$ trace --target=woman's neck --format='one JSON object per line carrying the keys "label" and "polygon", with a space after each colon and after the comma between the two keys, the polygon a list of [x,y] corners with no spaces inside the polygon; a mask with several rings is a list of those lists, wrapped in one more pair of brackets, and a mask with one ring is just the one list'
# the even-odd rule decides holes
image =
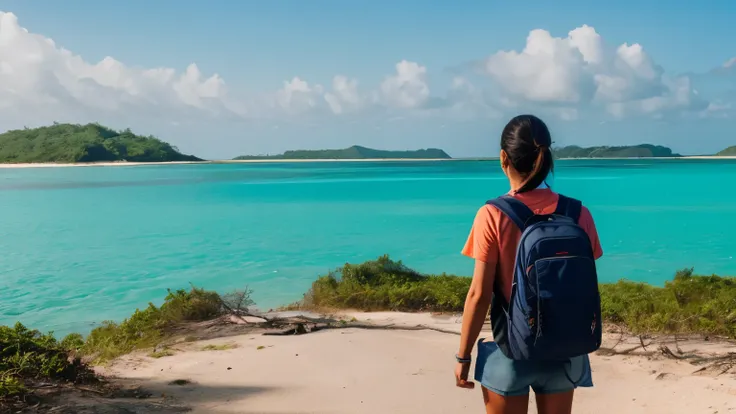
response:
{"label": "woman's neck", "polygon": [[511,192],[514,192],[519,189],[522,185],[525,179],[518,174],[515,174],[511,173],[513,174],[508,174],[508,178]]}

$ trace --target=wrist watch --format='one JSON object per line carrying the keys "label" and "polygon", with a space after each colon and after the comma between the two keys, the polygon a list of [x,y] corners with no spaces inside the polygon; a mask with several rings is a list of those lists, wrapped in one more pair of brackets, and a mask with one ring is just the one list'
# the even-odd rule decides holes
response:
{"label": "wrist watch", "polygon": [[458,355],[456,353],[455,357],[457,362],[460,363],[471,363],[471,361],[472,361],[470,357],[466,358],[462,358]]}

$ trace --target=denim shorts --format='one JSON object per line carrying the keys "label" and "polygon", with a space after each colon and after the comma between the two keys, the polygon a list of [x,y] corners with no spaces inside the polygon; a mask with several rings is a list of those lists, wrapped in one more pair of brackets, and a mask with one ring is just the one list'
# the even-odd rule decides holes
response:
{"label": "denim shorts", "polygon": [[547,362],[517,361],[509,359],[499,348],[495,342],[483,342],[482,338],[478,343],[478,354],[475,371],[475,380],[483,385],[487,389],[502,396],[519,396],[529,394],[530,387],[537,394],[551,394],[568,392],[578,387],[593,387],[592,376],[588,355],[573,358],[568,362]]}

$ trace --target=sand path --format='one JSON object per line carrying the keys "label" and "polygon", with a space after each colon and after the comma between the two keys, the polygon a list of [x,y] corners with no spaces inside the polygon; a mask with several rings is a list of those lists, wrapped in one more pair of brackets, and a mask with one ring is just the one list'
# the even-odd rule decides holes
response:
{"label": "sand path", "polygon": [[[163,394],[191,407],[195,413],[270,413],[274,414],[319,413],[483,413],[480,392],[456,389],[453,382],[454,354],[458,339],[456,335],[427,331],[397,331],[341,329],[296,336],[274,336],[246,335],[180,345],[179,352],[169,357],[153,359],[140,355],[126,356],[107,369],[106,373],[134,380],[157,394]],[[694,374],[697,368],[687,363],[668,359],[631,356],[607,356],[593,355],[592,360],[596,387],[578,391],[574,413],[736,413],[736,377],[730,374],[719,376]],[[456,318],[384,313],[358,315],[374,322],[414,325],[418,322],[453,330],[460,328]],[[234,344],[237,348],[220,351],[201,351],[202,347],[209,344]],[[168,384],[183,379],[192,383],[181,386]]]}

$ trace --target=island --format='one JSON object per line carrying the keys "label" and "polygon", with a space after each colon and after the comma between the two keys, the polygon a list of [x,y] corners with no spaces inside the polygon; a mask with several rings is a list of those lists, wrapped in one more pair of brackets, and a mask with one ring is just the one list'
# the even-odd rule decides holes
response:
{"label": "island", "polygon": [[248,155],[236,157],[235,160],[306,160],[311,159],[315,160],[330,159],[346,160],[357,159],[452,159],[444,150],[432,148],[416,150],[394,151],[373,149],[360,146],[352,146],[344,149],[306,150],[295,150],[287,151],[282,154],[274,155],[260,155],[254,156]]}
{"label": "island", "polygon": [[559,159],[570,158],[648,158],[671,157],[681,157],[681,155],[673,153],[671,149],[663,146],[644,144],[632,146],[599,146],[591,147],[569,146],[558,148],[553,148],[554,157]]}
{"label": "island", "polygon": [[197,157],[180,153],[177,148],[152,136],[142,136],[132,133],[129,129],[117,131],[95,123],[85,125],[55,123],[50,126],[13,130],[0,134],[0,163],[85,163],[108,162],[162,162],[203,161]]}
{"label": "island", "polygon": [[731,146],[717,153],[716,156],[736,156],[736,146]]}

